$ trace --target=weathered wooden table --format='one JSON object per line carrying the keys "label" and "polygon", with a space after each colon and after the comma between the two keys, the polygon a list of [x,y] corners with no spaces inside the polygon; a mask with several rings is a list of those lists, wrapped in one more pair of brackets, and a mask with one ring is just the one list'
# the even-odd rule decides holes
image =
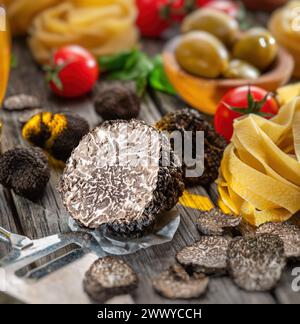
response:
{"label": "weathered wooden table", "polygon": [[[60,172],[59,170],[53,170],[51,180],[43,199],[34,204],[16,195],[12,192],[0,187],[0,226],[35,239],[62,232],[68,232],[68,217],[62,207],[61,201],[55,188]],[[177,206],[182,217],[180,227],[173,241],[167,244],[147,249],[123,258],[139,273],[140,283],[137,293],[133,297],[135,303],[156,303],[161,304],[170,303],[170,300],[159,297],[153,290],[151,284],[151,278],[167,268],[173,263],[176,252],[187,245],[196,241],[199,237],[194,221],[198,211]],[[55,112],[71,110],[85,117],[89,122],[92,128],[101,122],[94,112],[91,95],[81,100],[68,101],[60,100],[51,96],[44,81],[43,73],[34,62],[23,38],[14,41],[14,52],[19,63],[17,68],[12,70],[8,91],[8,95],[23,93],[36,95],[42,100],[44,109]],[[291,285],[293,279],[291,275],[292,265],[287,270],[279,286],[272,293],[248,293],[237,288],[228,277],[212,278],[208,292],[203,298],[191,301],[193,303],[257,303],[262,304],[285,303],[300,303],[300,293],[293,292]],[[165,113],[185,106],[179,99],[159,93],[149,93],[144,97],[140,118],[151,124],[155,123]],[[2,137],[2,150],[5,151],[19,145],[29,145],[21,138],[21,131],[17,113],[10,113],[2,111],[1,115],[4,125]],[[160,51],[163,43],[155,41],[148,41],[144,43],[144,50],[153,55]],[[213,191],[200,188],[189,189],[191,192],[209,196],[214,200]],[[1,245],[0,253],[2,257],[7,252],[7,248]],[[6,297],[2,297],[2,302],[10,302]],[[177,303],[187,303],[178,299]]]}

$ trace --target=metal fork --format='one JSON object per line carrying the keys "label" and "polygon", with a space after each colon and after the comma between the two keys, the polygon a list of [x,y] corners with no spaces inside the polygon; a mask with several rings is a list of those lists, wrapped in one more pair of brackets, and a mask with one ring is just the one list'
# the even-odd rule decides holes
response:
{"label": "metal fork", "polygon": [[6,243],[10,243],[13,249],[19,250],[23,250],[28,248],[32,246],[34,242],[27,237],[21,235],[15,234],[12,233],[8,231],[1,227],[0,228],[0,240]]}

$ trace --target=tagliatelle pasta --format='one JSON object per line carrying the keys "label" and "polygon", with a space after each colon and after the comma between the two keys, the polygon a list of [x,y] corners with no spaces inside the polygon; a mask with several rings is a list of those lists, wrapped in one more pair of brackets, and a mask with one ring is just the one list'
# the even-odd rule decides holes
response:
{"label": "tagliatelle pasta", "polygon": [[232,142],[226,149],[221,166],[218,183],[220,198],[220,206],[237,214],[241,214],[250,224],[257,226],[267,222],[279,222],[287,220],[300,210],[300,96],[288,104],[282,107],[278,115],[269,120],[256,115],[251,115],[235,122]]}
{"label": "tagliatelle pasta", "polygon": [[279,43],[281,45],[287,49],[293,56],[295,61],[295,66],[294,75],[298,78],[300,75],[300,1],[290,1],[287,5],[277,10],[272,16],[269,23],[269,28]]}
{"label": "tagliatelle pasta", "polygon": [[0,0],[0,4],[4,4],[7,8],[8,16],[10,21],[11,27],[13,34],[18,35],[26,33],[34,17],[43,10],[55,5],[59,4],[62,0],[39,0],[35,1],[25,0]]}
{"label": "tagliatelle pasta", "polygon": [[138,40],[138,34],[135,22],[137,13],[134,0],[100,0],[96,1],[92,0],[75,0],[63,2],[59,5],[50,8],[44,11],[35,18],[30,34],[31,34],[29,43],[36,60],[40,63],[47,63],[53,50],[66,45],[73,44],[80,45],[88,49],[96,56],[110,54],[131,49],[135,46]]}

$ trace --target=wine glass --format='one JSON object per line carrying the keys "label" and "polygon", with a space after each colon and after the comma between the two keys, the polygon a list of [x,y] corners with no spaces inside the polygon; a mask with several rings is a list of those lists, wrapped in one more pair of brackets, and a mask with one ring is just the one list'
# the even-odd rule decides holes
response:
{"label": "wine glass", "polygon": [[[6,15],[6,11],[4,7],[0,5],[0,108],[2,107],[2,103],[5,96],[8,82],[11,60],[10,36],[8,24]],[[2,126],[2,122],[0,118],[0,135],[1,137]],[[1,153],[1,146],[0,151]]]}
{"label": "wine glass", "polygon": [[6,11],[4,7],[0,5],[0,106],[2,106],[2,102],[6,93],[7,86],[9,75],[11,60],[10,53],[11,55],[10,42],[10,38],[8,25],[6,15]]}

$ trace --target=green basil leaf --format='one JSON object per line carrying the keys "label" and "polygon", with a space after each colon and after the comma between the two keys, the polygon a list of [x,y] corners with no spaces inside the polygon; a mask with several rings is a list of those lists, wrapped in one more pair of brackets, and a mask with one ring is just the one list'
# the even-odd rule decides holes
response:
{"label": "green basil leaf", "polygon": [[162,58],[159,54],[154,60],[154,67],[150,74],[149,81],[150,86],[154,89],[160,91],[167,93],[167,94],[176,95],[176,91],[172,85],[169,81],[167,76],[165,72],[162,60]]}
{"label": "green basil leaf", "polygon": [[136,84],[137,94],[142,97],[148,85],[152,86],[155,90],[163,91],[170,94],[177,94],[167,78],[163,66],[161,57],[159,56],[152,60],[148,55],[136,49],[130,52],[121,53],[116,55],[106,56],[99,58],[100,69],[107,72],[107,80],[134,81]]}
{"label": "green basil leaf", "polygon": [[136,57],[136,54],[137,50],[133,50],[131,51],[123,52],[119,54],[110,55],[104,56],[99,57],[99,61],[100,69],[103,71],[108,72],[125,69],[124,68],[129,61]]}

